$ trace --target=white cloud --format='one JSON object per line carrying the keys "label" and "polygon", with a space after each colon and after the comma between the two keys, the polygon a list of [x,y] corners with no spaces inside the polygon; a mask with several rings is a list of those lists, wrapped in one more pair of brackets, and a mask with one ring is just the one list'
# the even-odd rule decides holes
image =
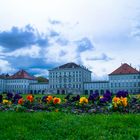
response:
{"label": "white cloud", "polygon": [[[3,53],[0,47],[0,58],[4,58],[6,55],[11,56],[18,58],[20,56],[29,56],[33,58],[40,57],[40,52],[43,53],[41,57],[45,59],[46,63],[57,63],[62,64],[70,61],[79,62],[81,61],[84,65],[89,67],[97,77],[102,76],[111,72],[120,65],[121,62],[133,63],[137,68],[140,61],[139,56],[140,46],[139,48],[140,40],[134,39],[132,35],[134,35],[140,31],[133,28],[140,21],[138,17],[139,16],[140,2],[139,0],[86,0],[48,0],[11,0],[0,0],[1,3],[0,8],[0,13],[1,21],[0,26],[1,30],[7,30],[14,26],[23,27],[28,24],[30,24],[37,28],[39,31],[46,33],[47,29],[51,29],[59,33],[62,38],[66,39],[64,41],[64,45],[57,44],[56,41],[58,37],[53,38],[49,38],[51,46],[41,49],[37,46],[28,47],[19,49],[9,53]],[[79,40],[84,37],[90,38],[91,42],[94,42],[95,50],[85,51],[81,53],[76,51],[77,47],[74,41]],[[114,60],[110,61],[87,61],[86,57],[87,58],[98,58],[102,56],[102,54],[106,54]],[[54,24],[50,24],[50,18],[52,23],[56,23]],[[57,24],[57,23],[61,22],[61,24]]]}
{"label": "white cloud", "polygon": [[8,56],[15,56],[13,57],[26,56],[24,57],[28,56],[32,58],[36,58],[40,57],[40,54],[41,48],[37,46],[30,46],[32,47],[27,47],[21,48],[11,52],[7,53],[5,53],[7,57]]}
{"label": "white cloud", "polygon": [[46,77],[47,76],[48,78],[49,72],[49,71],[45,69],[36,68],[32,68],[29,70],[35,73],[38,73],[33,76],[38,76],[36,77],[41,76],[45,76]]}
{"label": "white cloud", "polygon": [[[59,64],[68,62],[75,61],[77,56],[76,47],[74,44],[72,45],[69,44],[69,46],[61,46],[57,44],[53,44],[53,46],[46,48],[45,55],[46,64],[47,63],[59,63]],[[63,56],[62,53],[62,52],[64,52]]]}
{"label": "white cloud", "polygon": [[9,72],[11,73],[15,71],[14,67],[13,69],[11,65],[8,61],[1,59],[0,60],[0,73],[8,73],[6,72],[10,73]]}

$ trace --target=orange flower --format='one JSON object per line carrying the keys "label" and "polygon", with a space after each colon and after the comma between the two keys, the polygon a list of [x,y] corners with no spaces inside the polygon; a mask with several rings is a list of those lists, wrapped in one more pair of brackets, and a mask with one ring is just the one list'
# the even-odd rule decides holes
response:
{"label": "orange flower", "polygon": [[115,96],[112,100],[113,105],[116,109],[118,106],[122,106],[126,107],[128,104],[126,96],[125,98],[121,97],[122,98],[116,97]]}
{"label": "orange flower", "polygon": [[23,105],[24,101],[23,98],[21,98],[18,100],[18,104]]}
{"label": "orange flower", "polygon": [[121,102],[124,107],[126,107],[128,103],[127,102],[127,98],[125,97],[126,98],[121,97]]}
{"label": "orange flower", "polygon": [[61,103],[61,99],[56,97],[53,99],[53,103],[56,104],[60,104]]}
{"label": "orange flower", "polygon": [[49,104],[51,101],[53,101],[53,97],[52,96],[48,96],[46,99]]}
{"label": "orange flower", "polygon": [[28,101],[33,102],[34,98],[32,95],[29,95],[26,97]]}
{"label": "orange flower", "polygon": [[114,97],[112,101],[116,103],[119,103],[120,102],[120,98],[116,97]]}
{"label": "orange flower", "polygon": [[114,108],[117,108],[121,103],[121,102],[120,98],[115,96],[112,100],[112,101]]}

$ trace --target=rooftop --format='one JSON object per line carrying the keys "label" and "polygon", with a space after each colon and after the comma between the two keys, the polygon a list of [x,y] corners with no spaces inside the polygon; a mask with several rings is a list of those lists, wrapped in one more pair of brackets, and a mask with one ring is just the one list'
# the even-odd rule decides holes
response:
{"label": "rooftop", "polygon": [[129,65],[126,63],[123,64],[118,68],[110,74],[108,75],[117,75],[130,74],[139,74],[140,72],[134,68],[130,65]]}
{"label": "rooftop", "polygon": [[13,75],[9,77],[12,79],[24,79],[35,80],[35,77],[31,75],[24,70],[21,70],[19,71]]}
{"label": "rooftop", "polygon": [[5,79],[9,78],[9,74],[1,74],[0,77],[0,79]]}
{"label": "rooftop", "polygon": [[86,67],[82,66],[79,65],[73,62],[69,62],[71,63],[67,63],[65,64],[52,69],[52,70],[61,69],[74,68],[81,68],[85,69],[89,71]]}

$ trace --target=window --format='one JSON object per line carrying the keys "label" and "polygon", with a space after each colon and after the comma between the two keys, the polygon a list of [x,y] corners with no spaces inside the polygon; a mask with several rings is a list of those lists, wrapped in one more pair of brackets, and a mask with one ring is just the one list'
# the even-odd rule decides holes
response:
{"label": "window", "polygon": [[136,79],[136,76],[134,76],[134,79]]}
{"label": "window", "polygon": [[73,88],[75,88],[75,84],[73,84]]}

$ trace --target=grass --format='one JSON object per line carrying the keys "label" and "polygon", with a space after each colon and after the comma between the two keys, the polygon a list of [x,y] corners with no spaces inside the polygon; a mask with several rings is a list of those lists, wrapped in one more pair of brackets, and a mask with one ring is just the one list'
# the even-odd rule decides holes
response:
{"label": "grass", "polygon": [[79,115],[69,114],[57,112],[46,113],[46,112],[25,113],[9,112],[0,112],[0,140],[55,140],[95,140],[124,140],[122,139],[131,140],[139,140],[140,138],[140,115],[132,114],[119,114],[105,115],[101,114],[95,115]]}
{"label": "grass", "polygon": [[[62,99],[63,99],[68,95],[66,94],[33,94],[35,98],[36,97],[40,97],[43,98],[41,97],[46,96],[50,95],[58,97]],[[26,96],[30,94],[20,94],[25,100],[26,98]],[[83,97],[81,96],[88,97],[89,97],[89,95],[85,95],[83,94],[79,96]],[[2,94],[4,98],[6,98],[6,94]],[[76,95],[70,95],[71,97],[74,96],[78,96]]]}

